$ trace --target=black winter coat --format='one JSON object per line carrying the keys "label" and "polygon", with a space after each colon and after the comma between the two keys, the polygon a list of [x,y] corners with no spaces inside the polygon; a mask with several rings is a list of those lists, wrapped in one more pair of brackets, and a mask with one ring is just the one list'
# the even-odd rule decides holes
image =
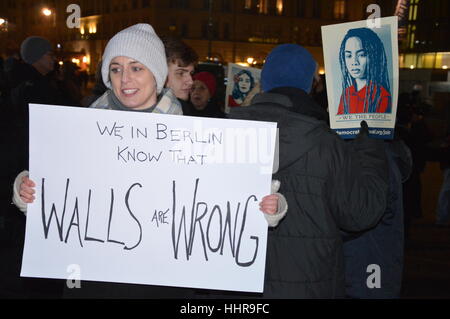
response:
{"label": "black winter coat", "polygon": [[[348,234],[344,239],[344,246],[346,281],[346,296],[352,298],[399,298],[401,287],[403,268],[404,244],[404,217],[402,183],[406,181],[411,173],[412,163],[411,155],[406,145],[400,140],[385,142],[385,148],[389,165],[389,177],[390,189],[387,208],[382,218],[374,228],[359,234]],[[380,268],[375,269],[373,265]]]}
{"label": "black winter coat", "polygon": [[279,170],[272,178],[282,181],[280,191],[286,198],[288,203],[288,211],[286,216],[277,227],[269,230],[267,247],[266,274],[263,298],[340,298],[345,296],[343,245],[340,230],[359,231],[372,227],[377,223],[385,210],[388,188],[387,165],[382,142],[370,139],[365,135],[356,139],[354,143],[346,143],[336,134],[329,129],[325,122],[326,114],[304,91],[292,88],[280,88],[255,96],[250,107],[233,108],[231,118],[277,122],[279,130]]}

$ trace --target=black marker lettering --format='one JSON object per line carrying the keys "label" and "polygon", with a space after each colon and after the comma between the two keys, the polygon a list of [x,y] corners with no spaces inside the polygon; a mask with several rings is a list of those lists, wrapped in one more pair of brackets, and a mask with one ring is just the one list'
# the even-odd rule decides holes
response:
{"label": "black marker lettering", "polygon": [[[78,197],[76,197],[75,203],[74,210],[69,227],[67,231],[65,239],[65,243],[67,243],[70,231],[72,227],[72,226],[76,226],[78,231],[78,236],[81,247],[83,247],[83,246],[81,238],[79,223],[78,203]],[[76,223],[74,223],[74,220],[76,216]]]}
{"label": "black marker lettering", "polygon": [[[172,241],[174,252],[174,258],[178,260],[178,251],[182,225],[183,225],[186,253],[186,257],[189,261],[189,244],[190,240],[187,239],[186,220],[186,215],[185,217],[186,210],[185,206],[183,206],[180,223],[179,225],[177,238],[175,240],[176,232],[175,234],[176,228],[175,229],[176,217],[176,183],[177,182],[173,181],[172,193],[173,195],[172,218]],[[192,227],[192,221],[191,223],[191,229]]]}
{"label": "black marker lettering", "polygon": [[142,185],[138,183],[134,183],[129,189],[126,194],[125,201],[126,206],[130,214],[134,220],[135,220],[139,227],[139,239],[138,241],[133,247],[129,248],[125,246],[124,249],[127,250],[131,250],[137,247],[140,243],[142,239],[142,229],[141,225],[139,221],[136,217],[132,212],[129,206],[129,196],[131,191],[133,187],[138,186],[142,188]]}
{"label": "black marker lettering", "polygon": [[239,216],[240,203],[237,204],[236,212],[235,217],[233,233],[233,237],[232,238],[231,231],[231,207],[230,202],[227,202],[227,213],[222,237],[223,239],[220,254],[223,255],[223,251],[225,240],[225,234],[228,227],[228,237],[229,239],[232,256],[235,257],[235,238],[237,222],[238,214]]}
{"label": "black marker lettering", "polygon": [[[165,131],[167,130],[167,126],[166,125],[161,123],[157,123],[157,135],[156,137],[159,141],[159,139],[163,139],[167,138],[167,133]],[[161,137],[162,135],[163,133],[163,137]],[[162,127],[164,128],[159,128]]]}
{"label": "black marker lettering", "polygon": [[[206,261],[208,258],[206,248],[205,236],[201,222],[201,221],[207,213],[208,211],[208,207],[207,203],[203,202],[199,202],[196,206],[196,213],[194,225],[193,229],[191,229],[191,236],[189,253],[191,256],[192,252],[193,245],[195,233],[197,222],[198,224],[200,229],[203,248]],[[198,218],[198,212],[201,205],[205,206],[203,213]],[[198,179],[197,178],[196,184],[198,183]]]}
{"label": "black marker lettering", "polygon": [[106,134],[107,132],[109,136],[112,136],[114,132],[114,136],[120,137],[120,139],[124,139],[123,138],[120,134],[120,129],[121,129],[125,126],[116,126],[116,122],[114,122],[113,127],[110,129],[108,129],[108,126],[104,126],[104,128],[102,129],[99,124],[100,123],[96,122],[98,129],[101,135],[104,135],[106,131]]}
{"label": "black marker lettering", "polygon": [[111,222],[113,213],[114,197],[114,191],[115,190],[111,189],[111,200],[109,217],[108,224],[107,238],[107,242],[110,242],[119,244],[124,245],[124,244],[125,243],[110,239],[110,234]]}
{"label": "black marker lettering", "polygon": [[194,142],[191,137],[190,134],[192,134],[188,131],[183,131],[183,137],[185,142],[189,137],[190,142],[193,144]]}
{"label": "black marker lettering", "polygon": [[256,196],[252,195],[247,199],[243,215],[243,219],[241,227],[240,235],[239,236],[236,254],[235,259],[236,263],[240,266],[245,267],[251,266],[254,262],[256,258],[258,250],[259,242],[259,238],[255,236],[250,236],[250,238],[256,241],[256,246],[255,250],[254,255],[251,261],[247,262],[240,262],[239,259],[239,255],[241,243],[242,235],[245,227],[246,217],[247,213],[248,203],[250,199],[254,198],[254,201],[258,201],[257,200]]}
{"label": "black marker lettering", "polygon": [[45,205],[45,178],[42,178],[41,195],[41,203],[42,201],[41,209],[42,223],[43,223],[45,239],[47,239],[51,222],[54,215],[56,220],[59,237],[61,242],[63,241],[63,225],[66,207],[67,197],[70,180],[68,179],[66,180],[66,184],[64,202],[63,210],[61,220],[60,222],[58,216],[54,202],[52,205],[50,216],[47,222],[46,220]]}
{"label": "black marker lettering", "polygon": [[[215,205],[212,210],[209,219],[207,227],[207,241],[209,249],[213,252],[217,252],[220,249],[222,241],[222,214],[219,206],[217,205]],[[213,248],[211,245],[210,236],[210,232],[209,232],[212,219],[215,211],[218,211],[219,219],[219,226],[220,224],[219,231],[219,238],[218,243],[216,248]]]}
{"label": "black marker lettering", "polygon": [[104,240],[102,240],[91,237],[88,236],[88,228],[90,211],[91,195],[92,192],[91,189],[89,189],[88,198],[87,213],[85,231],[85,235],[84,240],[87,241],[95,241],[104,243]]}

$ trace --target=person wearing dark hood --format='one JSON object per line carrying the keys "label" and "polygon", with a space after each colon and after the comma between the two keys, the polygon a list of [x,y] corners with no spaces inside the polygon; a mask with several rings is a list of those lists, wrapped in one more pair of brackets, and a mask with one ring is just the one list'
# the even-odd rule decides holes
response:
{"label": "person wearing dark hood", "polygon": [[277,226],[269,229],[267,248],[266,275],[262,298],[345,298],[345,283],[343,245],[341,231],[362,231],[375,226],[385,211],[388,191],[387,162],[382,142],[369,138],[367,124],[362,121],[360,133],[354,141],[347,143],[329,128],[326,123],[327,114],[309,95],[316,66],[316,62],[307,50],[297,44],[282,44],[273,49],[267,58],[261,74],[262,93],[255,96],[250,106],[243,108],[232,108],[230,118],[277,122],[279,131],[279,162],[275,165],[273,178],[281,182],[279,192],[285,195],[289,209]]}

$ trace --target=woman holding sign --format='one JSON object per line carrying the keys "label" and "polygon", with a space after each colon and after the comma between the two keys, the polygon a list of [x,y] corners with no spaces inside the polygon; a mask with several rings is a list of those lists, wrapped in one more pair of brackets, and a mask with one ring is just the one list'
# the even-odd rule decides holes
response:
{"label": "woman holding sign", "polygon": [[[108,43],[103,54],[101,70],[103,81],[108,90],[89,107],[95,108],[128,111],[182,115],[182,110],[180,104],[171,90],[163,88],[166,80],[168,71],[164,46],[162,42],[149,24],[137,24],[117,33]],[[83,281],[80,288],[64,289],[64,297],[71,298],[180,298],[192,297],[195,292],[191,289],[154,286],[106,283]],[[25,176],[20,186],[20,200],[16,195],[13,200],[22,211],[26,211],[26,204],[34,201],[34,182]],[[28,177],[28,171],[20,173]]]}
{"label": "woman holding sign", "polygon": [[390,113],[392,108],[392,102],[387,67],[387,60],[383,44],[375,32],[367,28],[355,28],[348,31],[341,44],[339,57],[343,80],[342,83],[343,90],[337,114],[372,113]]}
{"label": "woman holding sign", "polygon": [[[108,90],[89,107],[96,108],[129,111],[181,115],[183,109],[170,89],[163,89],[168,72],[165,52],[163,44],[150,25],[146,24],[137,24],[119,32],[108,42],[103,55],[102,74],[103,80]],[[99,298],[187,298],[195,296],[193,289],[155,286],[118,284],[91,282],[83,282],[80,289],[65,289],[64,297]],[[27,204],[35,201],[35,183],[28,178],[28,172],[24,171],[15,179],[13,202],[26,214]],[[276,225],[286,212],[287,206],[283,207],[283,213],[279,208],[283,206],[283,197],[274,193],[263,198],[260,204],[260,210],[273,219],[268,221],[270,225]]]}

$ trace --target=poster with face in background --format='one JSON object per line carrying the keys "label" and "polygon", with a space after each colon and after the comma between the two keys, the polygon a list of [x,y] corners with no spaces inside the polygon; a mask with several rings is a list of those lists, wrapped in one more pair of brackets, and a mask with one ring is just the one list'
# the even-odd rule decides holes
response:
{"label": "poster with face in background", "polygon": [[364,119],[369,127],[369,136],[376,138],[387,139],[393,138],[397,106],[398,92],[398,66],[397,17],[379,18],[378,24],[368,20],[326,26],[322,26],[322,35],[330,121],[330,126],[343,138],[354,138],[359,132],[360,124]]}
{"label": "poster with face in background", "polygon": [[226,89],[225,108],[226,113],[228,113],[231,107],[245,106],[250,104],[251,98],[260,91],[260,82],[261,70],[256,68],[246,67],[233,63],[229,63],[227,76],[228,80]]}

